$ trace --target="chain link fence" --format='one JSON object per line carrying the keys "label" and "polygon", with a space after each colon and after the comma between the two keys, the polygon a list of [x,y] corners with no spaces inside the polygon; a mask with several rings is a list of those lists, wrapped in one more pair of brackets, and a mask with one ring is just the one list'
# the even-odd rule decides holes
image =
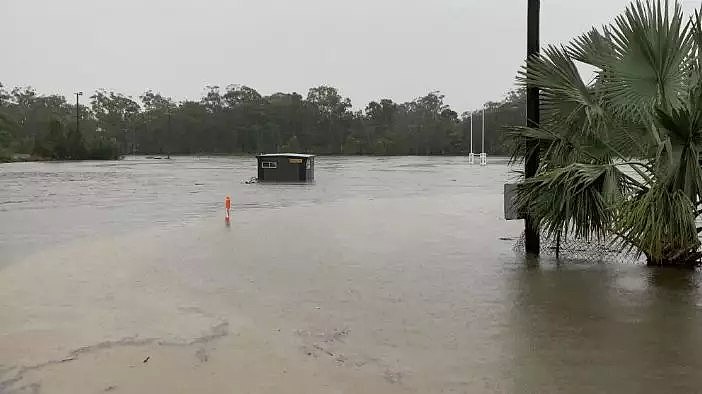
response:
{"label": "chain link fence", "polygon": [[[610,240],[590,240],[574,237],[564,237],[549,236],[545,233],[541,233],[541,255],[556,258],[560,260],[567,260],[591,263],[619,263],[630,264],[645,263],[644,259],[633,252],[621,251],[611,246]],[[521,254],[525,254],[525,240],[523,232],[513,247],[514,251]]]}

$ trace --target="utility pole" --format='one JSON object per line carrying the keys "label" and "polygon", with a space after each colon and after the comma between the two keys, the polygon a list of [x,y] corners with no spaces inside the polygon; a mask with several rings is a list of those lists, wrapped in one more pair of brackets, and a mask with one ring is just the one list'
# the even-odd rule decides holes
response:
{"label": "utility pole", "polygon": [[481,151],[484,155],[485,153],[485,110],[483,107],[482,112],[482,128],[481,147]]}
{"label": "utility pole", "polygon": [[80,131],[79,126],[80,115],[79,104],[79,96],[83,96],[83,92],[77,92],[75,93],[74,93],[76,97],[76,129],[77,135]]}
{"label": "utility pole", "polygon": [[470,130],[470,153],[473,154],[473,115],[471,112],[470,119],[471,123]]}
{"label": "utility pole", "polygon": [[480,164],[482,166],[486,166],[487,164],[487,154],[485,151],[485,108],[483,107],[481,115],[482,115],[482,126],[481,143]]}
{"label": "utility pole", "polygon": [[[540,8],[540,0],[528,0],[527,47],[527,60],[539,55],[540,48],[540,22],[539,18]],[[534,219],[527,213],[525,220],[525,250],[528,255],[538,256],[540,252],[540,239],[539,230]],[[537,86],[527,85],[527,126],[535,128],[539,127],[540,121],[540,113],[539,90]],[[535,176],[539,166],[539,147],[537,142],[530,142],[527,147],[524,172],[527,179]]]}
{"label": "utility pole", "polygon": [[170,151],[168,148],[169,139],[171,138],[171,111],[169,107],[168,112],[168,135],[166,139],[166,145],[167,155],[167,159],[170,159]]}
{"label": "utility pole", "polygon": [[469,160],[469,164],[473,165],[474,163],[474,155],[475,157],[473,150],[473,113],[471,110],[470,119],[470,147]]}

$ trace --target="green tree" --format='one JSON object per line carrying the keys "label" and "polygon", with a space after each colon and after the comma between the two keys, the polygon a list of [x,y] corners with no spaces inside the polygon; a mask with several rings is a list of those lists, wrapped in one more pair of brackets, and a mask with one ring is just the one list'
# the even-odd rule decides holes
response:
{"label": "green tree", "polygon": [[142,135],[141,143],[137,142],[138,145],[142,145],[147,152],[158,153],[170,153],[172,151],[171,146],[174,145],[172,132],[173,114],[177,112],[178,106],[170,97],[163,96],[159,93],[155,93],[148,89],[144,94],[139,97],[143,104],[144,110],[140,115],[136,122],[141,123]]}
{"label": "green tree", "polygon": [[314,144],[327,152],[336,153],[340,153],[342,144],[348,132],[348,127],[352,114],[348,111],[351,107],[351,103],[350,99],[342,97],[336,88],[328,86],[321,86],[310,89],[307,96],[307,100],[319,115],[317,123],[317,134],[318,138]]}
{"label": "green tree", "polygon": [[82,133],[74,128],[70,129],[66,137],[66,159],[78,160],[85,159],[87,155],[87,151],[85,146],[85,142]]}
{"label": "green tree", "polygon": [[9,94],[6,90],[3,84],[0,81],[0,108],[9,104],[10,95]]}
{"label": "green tree", "polygon": [[250,104],[261,103],[262,97],[255,89],[241,85],[229,85],[225,93],[221,99],[227,107],[234,107],[243,104]]}
{"label": "green tree", "polygon": [[15,139],[11,131],[14,127],[13,122],[8,115],[9,95],[1,82],[0,84],[0,160],[9,159],[12,152],[12,146]]}
{"label": "green tree", "polygon": [[[700,244],[695,224],[702,196],[702,173],[698,160],[702,142],[702,95],[699,53],[702,42],[700,14],[687,21],[678,2],[671,10],[665,2],[651,1],[633,3],[615,22],[601,31],[594,30],[561,47],[548,47],[543,56],[530,59],[521,82],[540,87],[543,102],[542,123],[539,129],[521,128],[513,130],[510,135],[515,145],[515,155],[525,157],[528,140],[537,142],[543,160],[537,176],[523,182],[519,190],[517,202],[550,234],[573,234],[580,237],[601,239],[613,237],[621,248],[643,253],[651,265],[694,265],[700,261]],[[590,83],[585,83],[576,65],[579,61],[595,68],[597,77]]]}
{"label": "green tree", "polygon": [[140,105],[131,98],[115,92],[102,90],[98,90],[90,97],[91,101],[91,109],[104,136],[117,141],[122,148],[122,152],[126,153],[130,151],[129,142],[128,144],[130,133],[133,137],[136,126],[137,119],[136,115],[140,112]]}
{"label": "green tree", "polygon": [[48,139],[48,144],[50,152],[46,155],[57,159],[64,159],[69,158],[68,143],[63,126],[60,121],[56,120],[50,121]]}
{"label": "green tree", "polygon": [[[216,86],[207,86],[201,99],[177,102],[158,92],[147,90],[137,100],[114,91],[99,90],[90,96],[90,107],[80,106],[80,138],[72,136],[75,141],[82,140],[88,158],[114,158],[120,153],[242,153],[275,152],[283,150],[333,154],[459,154],[467,152],[469,123],[446,104],[441,92],[432,92],[407,103],[396,103],[386,98],[368,103],[363,111],[353,111],[350,99],[343,97],[335,87],[323,86],[310,89],[306,98],[297,93],[276,93],[265,97],[251,87],[240,85],[229,85],[223,90]],[[76,107],[60,95],[41,95],[30,87],[17,87],[8,92],[0,86],[0,112],[12,127],[2,127],[10,136],[4,151],[29,153],[38,149],[47,157],[64,156],[59,152],[53,152],[51,147],[60,145],[51,143],[51,122],[55,120],[62,124],[66,140],[75,124]],[[523,121],[523,94],[511,93],[503,100],[487,103],[486,142],[488,153],[495,154],[504,152],[500,130],[501,126],[518,124]]]}

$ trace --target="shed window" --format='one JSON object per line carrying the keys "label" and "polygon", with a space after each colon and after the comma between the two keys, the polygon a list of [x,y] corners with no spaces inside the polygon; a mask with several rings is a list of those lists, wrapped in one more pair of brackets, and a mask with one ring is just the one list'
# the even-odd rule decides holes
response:
{"label": "shed window", "polygon": [[274,169],[277,168],[277,162],[273,161],[263,161],[261,165],[262,168]]}

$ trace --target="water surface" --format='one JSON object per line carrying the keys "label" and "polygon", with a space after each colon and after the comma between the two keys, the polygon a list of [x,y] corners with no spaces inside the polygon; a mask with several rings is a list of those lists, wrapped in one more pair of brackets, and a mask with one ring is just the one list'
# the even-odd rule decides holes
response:
{"label": "water surface", "polygon": [[[107,163],[18,163],[0,167],[0,391],[89,392],[114,385],[126,392],[166,391],[171,383],[209,393],[254,382],[250,392],[412,392],[416,393],[533,392],[696,392],[702,380],[697,372],[702,366],[702,317],[698,273],[653,270],[637,265],[526,262],[511,250],[523,224],[503,221],[501,186],[512,175],[504,160],[493,160],[488,167],[468,166],[466,158],[317,158],[315,185],[242,185],[256,171],[254,158],[180,158],[168,161],[139,158]],[[155,358],[146,365],[169,372],[146,374],[134,381],[134,359],[146,350]],[[223,198],[232,195],[234,213],[231,227],[223,225]],[[69,381],[88,372],[92,379],[82,387]],[[68,362],[53,363],[83,348]]]}

